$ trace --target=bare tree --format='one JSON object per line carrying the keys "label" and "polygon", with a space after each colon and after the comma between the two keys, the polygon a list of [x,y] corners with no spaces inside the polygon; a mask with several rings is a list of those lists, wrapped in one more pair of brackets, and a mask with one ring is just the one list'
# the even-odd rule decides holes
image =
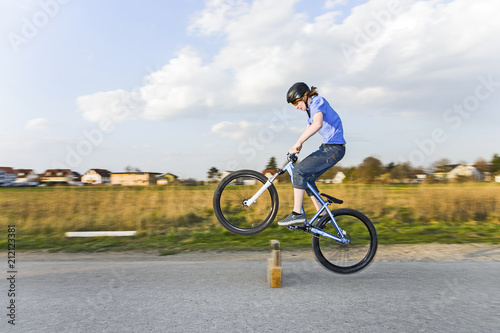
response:
{"label": "bare tree", "polygon": [[451,161],[450,160],[446,158],[442,158],[432,163],[431,167],[433,171],[435,171],[447,165],[450,165],[451,163]]}
{"label": "bare tree", "polygon": [[474,167],[483,173],[487,172],[491,172],[492,168],[492,164],[488,163],[487,161],[482,158],[478,158],[474,164]]}
{"label": "bare tree", "polygon": [[131,165],[129,165],[125,167],[125,171],[128,172],[141,172],[140,168],[129,166]]}

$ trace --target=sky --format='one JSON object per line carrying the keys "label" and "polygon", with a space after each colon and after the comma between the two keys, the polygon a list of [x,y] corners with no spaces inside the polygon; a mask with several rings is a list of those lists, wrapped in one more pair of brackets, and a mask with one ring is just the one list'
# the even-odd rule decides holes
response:
{"label": "sky", "polygon": [[[285,163],[286,155],[307,125],[306,114],[286,102],[286,92],[293,83],[300,81],[318,87],[319,95],[326,98],[342,119],[347,143],[345,156],[339,165],[345,167],[359,165],[367,156],[374,156],[385,164],[409,162],[415,167],[428,167],[444,157],[453,163],[489,160],[500,151],[500,19],[500,1],[436,0],[426,1],[404,0],[385,1],[379,0],[186,0],[182,1],[80,0],[0,0],[0,166],[33,169],[39,173],[51,168],[68,168],[83,174],[93,167],[121,173],[128,166],[149,172],[172,173],[182,178],[206,179],[208,170],[213,166],[221,171],[243,169],[263,170],[271,157],[275,157],[280,166]],[[321,136],[317,134],[305,143],[300,157],[306,156],[321,145]]]}

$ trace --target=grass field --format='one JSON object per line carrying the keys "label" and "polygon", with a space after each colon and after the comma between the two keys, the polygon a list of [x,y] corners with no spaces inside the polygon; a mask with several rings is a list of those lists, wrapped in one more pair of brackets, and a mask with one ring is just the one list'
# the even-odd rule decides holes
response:
{"label": "grass field", "polygon": [[[6,248],[8,225],[16,225],[16,246],[17,250],[82,251],[156,249],[165,254],[188,250],[221,249],[268,249],[269,239],[279,239],[286,247],[310,247],[311,236],[298,232],[291,232],[274,224],[263,233],[248,237],[233,235],[220,226],[213,213],[212,200],[215,186],[199,187],[77,187],[39,188],[0,188],[0,244]],[[370,217],[376,226],[381,244],[419,243],[500,243],[500,184],[470,184],[386,186],[350,185],[322,185],[319,190],[344,200],[342,207],[358,209]],[[64,233],[68,231],[86,231],[91,230],[138,230],[138,235],[132,237],[76,238],[65,238]],[[293,195],[290,185],[278,185],[280,204],[279,218],[289,213],[292,207]],[[306,204],[306,212],[312,217],[312,205],[309,200]]]}

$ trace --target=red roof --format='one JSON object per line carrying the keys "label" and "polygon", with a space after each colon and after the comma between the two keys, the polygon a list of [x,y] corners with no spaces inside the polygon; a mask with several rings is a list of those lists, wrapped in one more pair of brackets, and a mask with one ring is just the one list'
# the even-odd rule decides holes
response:
{"label": "red roof", "polygon": [[68,176],[71,172],[71,170],[69,169],[48,169],[41,175],[44,177],[53,177]]}
{"label": "red roof", "polygon": [[264,169],[266,170],[262,171],[262,175],[263,173],[264,175],[268,173],[272,174],[272,175],[276,174],[276,170],[274,169]]}
{"label": "red roof", "polygon": [[110,177],[111,172],[105,169],[90,169],[89,171],[93,170],[94,171],[98,174],[103,177]]}
{"label": "red roof", "polygon": [[16,173],[16,171],[11,167],[0,167],[0,170],[2,170],[6,172],[7,173]]}

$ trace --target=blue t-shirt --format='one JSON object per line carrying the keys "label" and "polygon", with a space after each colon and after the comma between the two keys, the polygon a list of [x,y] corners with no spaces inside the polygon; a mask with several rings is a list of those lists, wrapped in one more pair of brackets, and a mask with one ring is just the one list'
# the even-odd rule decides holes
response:
{"label": "blue t-shirt", "polygon": [[309,106],[310,116],[308,120],[309,125],[313,123],[313,116],[318,112],[323,112],[323,123],[322,128],[318,131],[323,138],[323,144],[345,144],[346,142],[343,135],[343,127],[342,122],[339,116],[336,112],[323,97],[317,96],[313,96]]}

